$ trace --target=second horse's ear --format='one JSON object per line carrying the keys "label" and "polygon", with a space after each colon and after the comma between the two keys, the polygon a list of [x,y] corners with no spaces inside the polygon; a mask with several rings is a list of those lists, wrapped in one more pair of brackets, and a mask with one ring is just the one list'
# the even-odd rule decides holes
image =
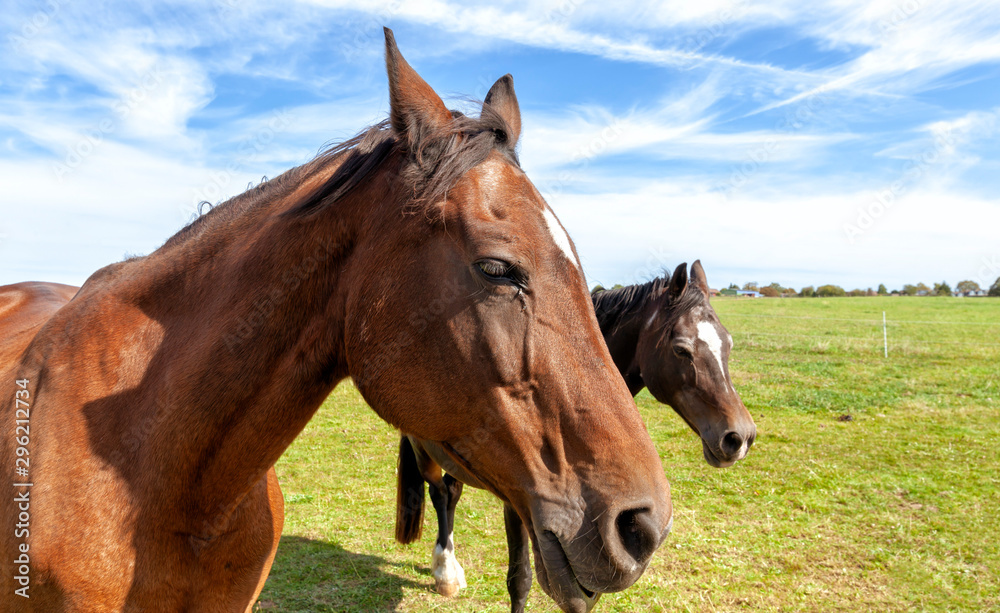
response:
{"label": "second horse's ear", "polygon": [[673,298],[677,298],[683,294],[688,284],[687,264],[682,262],[675,270],[670,279],[668,290],[669,295]]}
{"label": "second horse's ear", "polygon": [[395,132],[413,148],[418,143],[427,135],[439,130],[452,120],[452,115],[436,92],[426,83],[406,61],[398,49],[392,31],[385,27],[386,63],[389,85],[390,107],[390,121]]}
{"label": "second horse's ear", "polygon": [[695,284],[697,286],[703,290],[707,296],[709,292],[709,288],[704,270],[699,260],[696,260],[691,267],[691,279]]}
{"label": "second horse's ear", "polygon": [[488,106],[504,120],[508,129],[508,143],[512,149],[517,143],[521,128],[521,119],[519,107],[513,85],[513,79],[510,74],[506,74],[495,82],[487,94],[484,101],[484,109]]}

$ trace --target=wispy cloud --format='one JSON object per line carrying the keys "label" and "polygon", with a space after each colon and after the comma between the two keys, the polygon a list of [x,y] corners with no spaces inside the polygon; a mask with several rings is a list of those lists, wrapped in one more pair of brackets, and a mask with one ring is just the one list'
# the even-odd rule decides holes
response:
{"label": "wispy cloud", "polygon": [[[762,112],[792,104],[818,94],[830,95],[836,93],[849,96],[914,94],[930,86],[941,76],[975,64],[1000,61],[1000,3],[994,1],[974,3],[921,0],[891,0],[880,2],[851,4],[809,5],[809,17],[798,15],[804,33],[832,47],[859,47],[867,50],[850,61],[819,73],[823,81],[810,89],[764,105],[755,112]],[[831,13],[839,16],[833,19],[827,18]]]}
{"label": "wispy cloud", "polygon": [[[360,1],[338,0],[312,0],[315,4],[329,8],[358,10],[385,15],[387,19],[403,19],[440,28],[450,32],[502,40],[540,48],[553,49],[603,57],[609,59],[683,68],[701,64],[719,65],[748,71],[783,74],[791,72],[767,63],[747,61],[725,55],[705,53],[692,46],[661,47],[650,43],[646,37],[633,33],[625,39],[574,28],[573,24],[583,16],[591,20],[599,16],[590,11],[576,11],[583,2],[543,3],[511,2],[478,6],[440,0],[417,0],[410,2],[375,0]],[[612,13],[618,18],[622,12],[608,4],[614,10],[600,16]]]}

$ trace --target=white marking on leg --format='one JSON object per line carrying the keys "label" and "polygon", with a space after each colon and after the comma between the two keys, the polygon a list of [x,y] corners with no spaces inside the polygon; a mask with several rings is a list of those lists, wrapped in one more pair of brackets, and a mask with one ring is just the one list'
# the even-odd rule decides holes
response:
{"label": "white marking on leg", "polygon": [[447,547],[442,547],[439,543],[435,546],[432,562],[432,573],[435,579],[437,591],[446,596],[452,596],[460,590],[467,587],[464,570],[458,562],[454,552],[453,535],[449,535]]}
{"label": "white marking on leg", "polygon": [[550,232],[556,244],[570,261],[578,265],[568,234],[548,206],[543,209],[543,217]]}

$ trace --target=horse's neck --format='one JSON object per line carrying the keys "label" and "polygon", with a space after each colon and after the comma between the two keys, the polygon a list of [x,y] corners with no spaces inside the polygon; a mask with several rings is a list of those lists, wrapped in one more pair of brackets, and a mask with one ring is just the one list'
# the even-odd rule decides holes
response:
{"label": "horse's neck", "polygon": [[[169,245],[137,263],[132,276],[122,270],[106,283],[123,304],[143,312],[142,327],[157,328],[157,342],[136,366],[142,370],[135,393],[121,399],[119,410],[142,411],[145,415],[130,425],[139,438],[137,466],[168,467],[173,474],[153,481],[159,484],[175,482],[183,498],[165,503],[182,505],[193,521],[211,531],[224,529],[229,514],[303,428],[334,385],[348,373],[340,351],[344,317],[339,274],[354,242],[355,222],[333,210],[310,223],[261,213],[253,223],[216,224],[188,243]],[[134,331],[119,330],[119,337],[129,338]]]}
{"label": "horse's neck", "polygon": [[[639,376],[637,360],[637,346],[643,323],[640,317],[627,315],[601,325],[602,334],[611,354],[613,360],[620,373],[632,387],[635,379]],[[642,388],[642,384],[635,390],[635,394]]]}

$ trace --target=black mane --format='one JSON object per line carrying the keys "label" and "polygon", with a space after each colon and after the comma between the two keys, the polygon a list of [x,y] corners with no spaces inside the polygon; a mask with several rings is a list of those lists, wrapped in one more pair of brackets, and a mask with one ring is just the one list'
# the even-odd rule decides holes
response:
{"label": "black mane", "polygon": [[599,289],[592,294],[596,314],[602,332],[613,330],[639,316],[649,300],[655,300],[662,296],[666,302],[667,317],[662,325],[666,329],[670,329],[682,315],[705,301],[706,297],[703,291],[690,282],[679,298],[671,299],[667,291],[670,281],[670,274],[665,272],[663,276],[644,283],[608,290]]}

